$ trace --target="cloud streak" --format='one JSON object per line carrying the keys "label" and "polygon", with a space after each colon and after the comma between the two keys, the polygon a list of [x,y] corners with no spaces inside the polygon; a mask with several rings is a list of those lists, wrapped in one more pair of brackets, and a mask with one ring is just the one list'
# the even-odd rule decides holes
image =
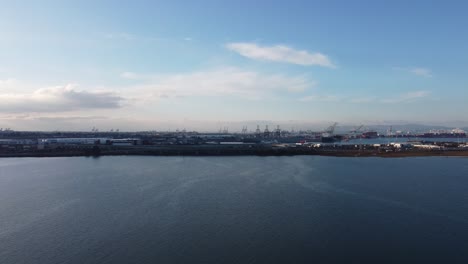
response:
{"label": "cloud streak", "polygon": [[123,73],[121,77],[142,81],[142,83],[133,89],[140,91],[137,93],[148,95],[147,98],[165,98],[178,97],[201,96],[209,97],[216,96],[233,96],[245,99],[252,99],[256,100],[266,98],[275,94],[283,92],[292,93],[299,93],[315,86],[315,82],[304,76],[288,76],[277,74],[265,74],[253,71],[245,70],[234,67],[226,67],[218,69],[192,72],[191,73],[175,74],[160,76],[141,75],[136,73]]}
{"label": "cloud streak", "polygon": [[313,65],[331,68],[335,68],[336,67],[327,56],[321,53],[310,53],[304,50],[297,50],[284,45],[262,46],[252,43],[239,42],[237,43],[230,43],[226,44],[226,48],[248,58],[256,60],[280,62],[293,64],[307,66],[311,66]]}
{"label": "cloud streak", "polygon": [[420,68],[416,67],[418,68],[413,68],[409,69],[409,72],[415,75],[429,78],[433,76],[432,75],[431,70],[430,70],[426,68]]}
{"label": "cloud streak", "polygon": [[299,98],[298,101],[303,102],[316,102],[347,103],[359,104],[370,103],[383,103],[388,104],[403,103],[407,103],[414,102],[421,99],[428,97],[432,92],[424,90],[418,90],[420,91],[415,91],[404,93],[392,98],[385,98],[369,97],[345,98],[341,96],[333,95],[312,95]]}
{"label": "cloud streak", "polygon": [[7,78],[9,79],[0,80],[0,93],[2,90],[13,89],[18,85],[18,81],[17,80],[12,78]]}
{"label": "cloud streak", "polygon": [[121,75],[122,78],[132,80],[139,80],[143,78],[145,76],[132,72],[123,72]]}
{"label": "cloud streak", "polygon": [[311,96],[306,96],[298,99],[298,101],[303,102],[337,102],[341,101],[341,98],[335,95],[313,95]]}
{"label": "cloud streak", "polygon": [[136,39],[136,37],[135,35],[123,32],[118,32],[120,33],[108,33],[104,35],[104,38],[114,40],[124,40],[128,41]]}
{"label": "cloud streak", "polygon": [[416,76],[422,77],[429,78],[433,77],[432,71],[430,69],[422,67],[395,67],[392,69],[406,72]]}
{"label": "cloud streak", "polygon": [[381,100],[382,103],[404,103],[413,102],[419,99],[421,99],[429,96],[431,93],[430,91],[422,90],[418,91],[409,92],[402,94],[397,98],[385,99]]}

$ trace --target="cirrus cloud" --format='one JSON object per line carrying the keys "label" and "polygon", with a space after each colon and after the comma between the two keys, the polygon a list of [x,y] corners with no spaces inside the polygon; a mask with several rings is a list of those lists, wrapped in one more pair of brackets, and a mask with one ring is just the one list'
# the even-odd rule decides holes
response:
{"label": "cirrus cloud", "polygon": [[412,74],[416,76],[422,77],[429,78],[433,77],[432,71],[430,69],[422,67],[393,67],[394,70],[403,71]]}
{"label": "cirrus cloud", "polygon": [[329,95],[310,95],[299,98],[298,101],[303,102],[314,102],[345,103],[361,104],[366,103],[382,103],[389,104],[406,103],[410,103],[429,97],[431,94],[431,92],[426,90],[420,90],[418,91],[412,91],[401,94],[397,96],[388,98],[368,97],[348,97],[348,98],[341,96],[327,94]]}
{"label": "cirrus cloud", "polygon": [[385,103],[404,103],[413,102],[419,99],[427,97],[431,94],[431,92],[426,90],[421,90],[417,91],[414,91],[405,93],[400,95],[399,97],[387,99],[384,99],[380,102]]}
{"label": "cirrus cloud", "polygon": [[298,99],[298,101],[303,102],[337,102],[341,101],[341,98],[339,96],[333,95],[313,95],[309,96],[306,96]]}
{"label": "cirrus cloud", "polygon": [[147,99],[152,98],[184,97],[193,96],[234,96],[246,99],[260,99],[268,97],[280,92],[299,93],[315,86],[317,83],[304,76],[290,76],[279,74],[267,74],[254,71],[245,70],[234,67],[225,67],[219,69],[198,71],[187,73],[163,75],[143,75],[135,73],[124,73],[120,76],[124,78],[139,79],[142,83],[131,89],[141,94],[144,94]]}
{"label": "cirrus cloud", "polygon": [[432,75],[431,70],[426,68],[422,68],[416,67],[417,68],[413,68],[409,69],[410,72],[415,75],[425,77],[432,77]]}
{"label": "cirrus cloud", "polygon": [[227,43],[226,48],[248,58],[258,60],[271,61],[288,63],[306,66],[314,65],[331,68],[335,68],[336,67],[327,56],[321,53],[310,53],[305,50],[297,50],[285,45],[262,46],[252,43],[239,42],[237,43]]}

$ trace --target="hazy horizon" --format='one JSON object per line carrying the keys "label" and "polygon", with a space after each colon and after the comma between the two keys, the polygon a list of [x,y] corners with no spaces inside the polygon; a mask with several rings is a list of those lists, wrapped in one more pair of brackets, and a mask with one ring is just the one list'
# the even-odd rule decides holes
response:
{"label": "hazy horizon", "polygon": [[[218,132],[226,129],[230,132],[241,132],[245,126],[248,132],[254,132],[258,126],[263,131],[267,125],[270,130],[274,130],[279,126],[281,130],[293,131],[308,130],[319,131],[323,131],[334,123],[328,121],[286,120],[252,120],[234,121],[228,122],[224,121],[210,121],[188,120],[181,122],[167,121],[151,123],[147,123],[143,126],[135,126],[131,121],[125,122],[123,126],[111,126],[115,123],[100,122],[91,124],[88,126],[82,124],[86,123],[86,119],[80,118],[76,119],[70,118],[65,118],[56,123],[53,118],[49,124],[47,118],[42,118],[36,121],[32,120],[26,121],[23,126],[19,122],[17,127],[13,128],[9,126],[0,127],[0,129],[9,129],[17,131],[40,131],[89,132],[95,129],[101,132],[106,132],[119,130],[121,132],[134,132],[149,131],[172,132],[186,130],[184,131],[207,132]],[[358,123],[345,122],[343,123],[337,122],[336,132],[341,133],[346,133],[362,125],[362,130],[373,130],[386,131],[391,128],[395,131],[399,130],[403,132],[412,131],[425,132],[431,129],[461,129],[468,130],[468,123],[458,122],[434,123],[407,122],[402,120],[383,120],[379,121],[371,120]]]}

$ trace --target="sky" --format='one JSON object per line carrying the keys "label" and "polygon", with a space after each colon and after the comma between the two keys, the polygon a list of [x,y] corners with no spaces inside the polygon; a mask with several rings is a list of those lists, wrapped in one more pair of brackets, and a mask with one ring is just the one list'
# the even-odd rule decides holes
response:
{"label": "sky", "polygon": [[348,125],[406,123],[445,124],[460,126],[468,124],[468,21],[466,1],[314,1],[310,0],[268,1],[180,1],[176,0],[166,1],[66,1],[8,1],[0,0],[0,127],[18,130],[91,130],[94,126],[102,131],[111,129],[130,130],[209,130],[227,126],[234,130],[240,130],[244,124],[255,130],[255,124],[280,124],[285,126],[340,123]]}

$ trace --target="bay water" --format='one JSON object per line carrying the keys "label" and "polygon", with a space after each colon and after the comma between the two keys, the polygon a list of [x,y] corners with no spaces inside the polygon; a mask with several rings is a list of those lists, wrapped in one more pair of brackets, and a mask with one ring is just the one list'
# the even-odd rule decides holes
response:
{"label": "bay water", "polygon": [[0,158],[0,264],[36,263],[328,263],[468,263],[468,159],[436,157],[406,158],[347,158],[308,156],[280,157],[157,157],[118,156],[93,158],[80,157],[60,158]]}

